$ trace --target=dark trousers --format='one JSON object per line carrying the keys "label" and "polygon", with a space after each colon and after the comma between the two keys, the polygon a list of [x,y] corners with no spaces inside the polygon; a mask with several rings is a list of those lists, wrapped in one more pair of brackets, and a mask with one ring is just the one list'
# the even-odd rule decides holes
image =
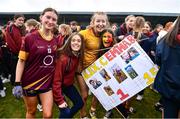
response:
{"label": "dark trousers", "polygon": [[164,109],[164,118],[178,118],[178,113],[180,110],[180,101],[176,101],[172,99],[169,99],[162,97],[162,101]]}
{"label": "dark trousers", "polygon": [[59,118],[71,118],[81,109],[83,105],[83,101],[79,93],[76,88],[72,85],[67,87],[66,87],[62,89],[63,94],[69,98],[73,103],[73,105],[70,109],[70,107],[64,108],[60,108],[60,113]]}
{"label": "dark trousers", "polygon": [[3,90],[3,85],[1,77],[0,80],[0,90]]}
{"label": "dark trousers", "polygon": [[1,48],[2,50],[2,65],[1,63],[2,70],[2,74],[4,78],[8,78],[8,76],[10,73],[12,65],[11,64],[11,58],[12,54],[7,47],[3,47]]}
{"label": "dark trousers", "polygon": [[15,79],[16,70],[16,66],[18,61],[18,55],[14,54],[12,54],[11,59],[11,73],[10,71],[11,75],[11,79],[10,80],[12,85],[14,85]]}
{"label": "dark trousers", "polygon": [[[1,77],[0,78],[0,90],[3,90],[3,85]],[[2,74],[2,70],[1,61],[0,64],[0,76]]]}
{"label": "dark trousers", "polygon": [[128,117],[127,108],[126,110],[125,105],[121,104],[117,106],[117,108],[122,114],[126,119]]}
{"label": "dark trousers", "polygon": [[138,95],[142,95],[143,97],[145,89],[144,89],[138,93]]}

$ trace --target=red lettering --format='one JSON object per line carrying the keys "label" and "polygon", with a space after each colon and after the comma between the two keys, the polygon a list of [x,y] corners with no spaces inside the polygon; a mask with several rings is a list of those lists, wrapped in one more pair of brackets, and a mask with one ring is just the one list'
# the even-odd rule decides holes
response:
{"label": "red lettering", "polygon": [[110,61],[114,58],[109,51],[105,53],[104,56]]}
{"label": "red lettering", "polygon": [[106,52],[104,56],[110,61],[114,59],[117,55],[119,55],[125,50],[132,44],[136,41],[133,37],[134,36],[129,36],[127,37],[122,41],[118,44],[116,45],[107,52]]}
{"label": "red lettering", "polygon": [[130,43],[125,40],[123,40],[122,42],[126,47],[127,45],[127,47],[131,45]]}
{"label": "red lettering", "polygon": [[135,43],[136,39],[131,35],[130,35],[126,37],[127,39],[130,43],[131,44]]}
{"label": "red lettering", "polygon": [[124,92],[120,89],[117,90],[117,95],[121,96],[120,99],[121,101],[125,99],[130,95],[128,94],[124,94]]}
{"label": "red lettering", "polygon": [[117,49],[118,47],[118,49],[121,53],[128,48],[128,46],[123,44],[122,41],[120,44],[119,42]]}
{"label": "red lettering", "polygon": [[113,47],[110,51],[111,55],[114,57],[116,57],[116,53],[118,56],[121,52],[116,48],[118,47]]}

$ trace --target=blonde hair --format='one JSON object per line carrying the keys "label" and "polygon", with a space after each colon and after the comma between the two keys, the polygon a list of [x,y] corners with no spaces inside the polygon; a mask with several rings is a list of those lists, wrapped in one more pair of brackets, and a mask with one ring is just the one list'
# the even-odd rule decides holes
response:
{"label": "blonde hair", "polygon": [[24,23],[28,26],[33,26],[37,28],[39,28],[40,27],[40,23],[38,21],[34,19],[29,19]]}
{"label": "blonde hair", "polygon": [[130,18],[134,17],[135,19],[135,16],[133,15],[129,15],[125,18],[125,22],[127,22]]}
{"label": "blonde hair", "polygon": [[142,35],[142,28],[144,27],[145,21],[144,17],[140,16],[137,16],[135,21],[133,30],[133,34],[137,40],[141,40],[140,39]]}
{"label": "blonde hair", "polygon": [[173,24],[173,22],[167,22],[165,25],[164,30],[167,31],[170,29]]}
{"label": "blonde hair", "polygon": [[60,26],[59,24],[59,29],[62,28],[64,29],[65,35],[69,35],[73,33],[72,32],[70,26],[66,24],[61,24]]}
{"label": "blonde hair", "polygon": [[145,23],[145,21],[144,17],[138,16],[137,15],[134,26],[135,31],[137,28],[138,30],[143,28]]}
{"label": "blonde hair", "polygon": [[106,13],[104,12],[95,12],[91,18],[90,26],[92,27],[92,25],[93,25],[96,18],[96,17],[100,15],[105,17],[106,21],[106,26],[109,27],[110,25],[108,17]]}

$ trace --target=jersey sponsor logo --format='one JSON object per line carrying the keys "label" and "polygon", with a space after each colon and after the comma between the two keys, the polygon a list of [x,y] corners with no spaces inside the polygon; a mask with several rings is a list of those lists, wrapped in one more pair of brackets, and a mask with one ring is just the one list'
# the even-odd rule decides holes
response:
{"label": "jersey sponsor logo", "polygon": [[46,48],[44,46],[37,46],[38,49]]}
{"label": "jersey sponsor logo", "polygon": [[53,62],[54,61],[53,56],[49,55],[47,55],[43,60],[43,64],[47,66],[51,65]]}

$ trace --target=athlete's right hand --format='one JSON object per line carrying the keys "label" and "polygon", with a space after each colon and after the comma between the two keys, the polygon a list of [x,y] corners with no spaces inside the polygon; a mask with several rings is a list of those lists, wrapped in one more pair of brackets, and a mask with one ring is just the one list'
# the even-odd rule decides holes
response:
{"label": "athlete's right hand", "polygon": [[[23,96],[23,92],[22,87],[19,83],[18,85],[15,85],[12,91],[13,95],[18,99],[22,97]],[[16,83],[15,82],[15,84],[16,84]]]}
{"label": "athlete's right hand", "polygon": [[68,106],[69,105],[65,102],[64,102],[58,106],[60,107],[58,108],[67,108]]}

